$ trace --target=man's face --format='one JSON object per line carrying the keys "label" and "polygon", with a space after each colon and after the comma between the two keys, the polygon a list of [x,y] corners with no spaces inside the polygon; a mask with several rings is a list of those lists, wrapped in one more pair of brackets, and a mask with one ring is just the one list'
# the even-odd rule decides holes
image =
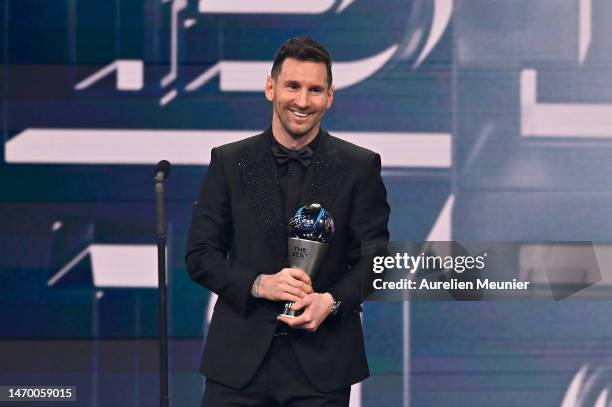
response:
{"label": "man's face", "polygon": [[266,81],[265,93],[266,97],[273,105],[273,129],[279,129],[295,139],[318,132],[320,122],[326,111],[331,106],[333,99],[333,86],[328,86],[326,64],[317,62],[302,61],[288,57],[282,64],[280,73],[276,79],[268,77]]}

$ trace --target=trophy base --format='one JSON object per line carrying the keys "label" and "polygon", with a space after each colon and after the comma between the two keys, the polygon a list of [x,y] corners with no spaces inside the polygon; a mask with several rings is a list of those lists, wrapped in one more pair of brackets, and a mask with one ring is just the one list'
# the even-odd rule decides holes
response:
{"label": "trophy base", "polygon": [[285,303],[285,304],[283,312],[280,315],[285,317],[294,318],[298,316],[302,312],[293,310],[292,307],[294,303],[290,302]]}

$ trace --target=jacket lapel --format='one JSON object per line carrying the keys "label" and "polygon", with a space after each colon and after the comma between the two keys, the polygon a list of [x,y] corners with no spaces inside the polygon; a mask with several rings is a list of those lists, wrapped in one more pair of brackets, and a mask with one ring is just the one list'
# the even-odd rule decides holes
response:
{"label": "jacket lapel", "polygon": [[310,170],[308,172],[303,186],[300,205],[305,205],[313,203],[319,203],[334,216],[331,211],[336,199],[338,193],[344,181],[347,171],[345,166],[330,142],[330,136],[325,130],[321,129],[319,144],[314,155]]}
{"label": "jacket lapel", "polygon": [[270,148],[271,128],[259,135],[259,139],[254,148],[244,157],[240,159],[239,164],[242,182],[251,207],[257,220],[258,225],[262,227],[264,234],[280,261],[284,263],[287,258],[287,246],[284,220],[278,175],[275,161]]}

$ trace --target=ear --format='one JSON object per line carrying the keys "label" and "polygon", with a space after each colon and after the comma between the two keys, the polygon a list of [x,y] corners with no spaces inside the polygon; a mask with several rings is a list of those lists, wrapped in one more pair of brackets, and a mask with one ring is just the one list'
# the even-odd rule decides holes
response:
{"label": "ear", "polygon": [[334,86],[335,85],[332,85],[328,87],[327,94],[328,98],[327,103],[327,108],[328,110],[331,106],[333,102]]}
{"label": "ear", "polygon": [[275,86],[274,80],[269,74],[266,79],[265,86],[265,96],[268,101],[272,102],[274,98],[274,84]]}

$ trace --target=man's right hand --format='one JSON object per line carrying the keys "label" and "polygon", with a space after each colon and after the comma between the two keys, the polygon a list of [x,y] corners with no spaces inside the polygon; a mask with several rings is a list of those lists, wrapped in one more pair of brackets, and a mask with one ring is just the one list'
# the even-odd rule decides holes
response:
{"label": "man's right hand", "polygon": [[257,297],[275,301],[286,301],[295,302],[313,292],[312,283],[309,276],[303,270],[295,268],[285,268],[277,273],[271,275],[261,274],[259,280],[257,288]]}

